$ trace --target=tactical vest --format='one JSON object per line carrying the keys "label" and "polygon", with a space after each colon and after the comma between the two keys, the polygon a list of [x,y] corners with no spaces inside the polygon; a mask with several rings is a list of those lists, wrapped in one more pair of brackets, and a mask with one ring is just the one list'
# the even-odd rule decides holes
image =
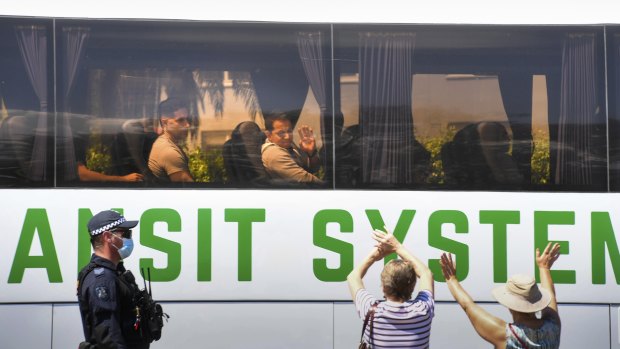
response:
{"label": "tactical vest", "polygon": [[112,271],[115,275],[117,296],[117,300],[119,303],[121,332],[124,339],[128,346],[132,348],[149,348],[149,343],[153,341],[142,334],[142,329],[140,326],[140,312],[137,306],[137,295],[140,291],[131,276],[129,281],[127,276],[132,274],[128,270],[122,275],[118,275],[118,271],[91,261],[87,267],[82,270],[78,276],[78,281],[77,294],[79,302],[80,311],[85,321],[86,338],[88,343],[97,344],[97,334],[94,332],[92,315],[90,311],[88,301],[83,298],[82,290],[82,286],[87,275],[97,268],[105,268]]}

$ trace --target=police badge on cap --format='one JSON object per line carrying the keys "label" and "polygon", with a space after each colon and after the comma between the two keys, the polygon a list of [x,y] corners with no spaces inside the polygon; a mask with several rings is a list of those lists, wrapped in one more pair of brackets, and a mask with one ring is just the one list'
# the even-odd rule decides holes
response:
{"label": "police badge on cap", "polygon": [[135,227],[138,223],[138,221],[131,221],[127,220],[119,213],[115,211],[111,210],[107,210],[98,213],[90,219],[87,226],[91,236],[95,236],[100,234],[104,232],[118,227],[123,228],[131,228]]}

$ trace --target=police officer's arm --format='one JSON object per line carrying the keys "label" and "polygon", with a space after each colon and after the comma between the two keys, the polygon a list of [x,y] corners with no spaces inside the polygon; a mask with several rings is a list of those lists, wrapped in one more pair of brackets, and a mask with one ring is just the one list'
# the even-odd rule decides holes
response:
{"label": "police officer's arm", "polygon": [[105,276],[101,275],[95,278],[95,282],[89,289],[89,304],[93,317],[93,335],[100,347],[106,348],[123,349],[127,348],[121,329],[120,316],[120,302],[119,295],[117,291],[116,282],[113,275],[106,270]]}

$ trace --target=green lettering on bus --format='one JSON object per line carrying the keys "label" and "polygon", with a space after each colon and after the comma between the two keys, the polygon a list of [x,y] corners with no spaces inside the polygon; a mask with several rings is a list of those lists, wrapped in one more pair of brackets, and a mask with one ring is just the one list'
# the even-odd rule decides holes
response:
{"label": "green lettering on bus", "polygon": [[[455,210],[440,210],[432,213],[428,222],[428,243],[430,247],[434,247],[443,251],[454,254],[455,261],[457,265],[456,277],[462,281],[467,277],[469,270],[469,251],[467,245],[442,236],[442,227],[446,224],[453,224],[457,234],[468,234],[468,221],[467,217],[463,212]],[[429,267],[434,275],[436,281],[445,281],[440,267],[439,259],[429,259]]]}
{"label": "green lettering on bus", "polygon": [[605,261],[606,247],[609,254],[609,258],[614,272],[616,283],[620,285],[620,253],[611,221],[608,212],[591,212],[591,239],[592,243],[591,247],[592,265],[592,284],[606,284],[606,265]]}
{"label": "green lettering on bus", "polygon": [[[571,211],[534,211],[534,247],[539,248],[541,253],[550,241],[548,235],[550,225],[574,225],[575,221],[575,214]],[[551,270],[551,274],[555,284],[576,284],[576,272],[573,270]],[[569,245],[568,241],[553,241],[560,244],[560,254],[569,254]],[[534,259],[535,267],[535,272],[536,280],[540,282],[539,270]]]}
{"label": "green lettering on bus", "polygon": [[252,281],[252,222],[266,222],[266,209],[225,209],[225,222],[238,222],[238,281]]}
{"label": "green lettering on bus", "polygon": [[212,261],[212,216],[211,209],[203,209],[198,209],[198,216],[197,227],[198,231],[197,238],[197,281],[211,281]]}
{"label": "green lettering on bus", "polygon": [[[415,210],[402,210],[400,216],[394,229],[393,230],[393,234],[398,241],[402,244],[408,232],[416,212]],[[383,219],[379,210],[373,209],[367,209],[366,214],[373,230],[378,229],[384,231],[386,225]],[[386,264],[397,257],[396,253],[392,253],[384,258],[384,263]]]}
{"label": "green lettering on bus", "polygon": [[[63,283],[62,277],[49,221],[46,210],[42,208],[32,208],[27,210],[22,229],[8,279],[8,283],[21,283],[26,269],[29,268],[38,268],[45,269],[47,273],[49,282],[54,283]],[[42,256],[33,256],[29,255],[36,234],[38,236],[42,252]]]}
{"label": "green lettering on bus", "polygon": [[155,267],[153,258],[144,258],[140,259],[140,271],[150,269],[150,273],[151,281],[173,281],[179,277],[181,270],[181,245],[177,242],[163,238],[154,234],[154,227],[155,223],[160,222],[167,223],[168,228],[168,232],[182,232],[182,226],[181,218],[178,212],[169,208],[157,208],[147,210],[143,213],[140,219],[140,244],[142,245],[167,254],[167,265],[164,269]]}
{"label": "green lettering on bus", "polygon": [[346,280],[347,275],[353,270],[354,262],[354,249],[352,244],[334,238],[327,235],[327,226],[330,222],[339,224],[341,233],[352,233],[354,225],[352,216],[347,210],[333,209],[325,209],[317,212],[314,217],[313,222],[313,244],[318,247],[337,253],[340,259],[339,267],[332,269],[327,266],[327,260],[324,258],[317,258],[313,259],[313,271],[316,278],[321,281],[330,282],[340,282]]}
{"label": "green lettering on bus", "polygon": [[480,211],[480,224],[492,224],[493,228],[493,266],[494,282],[499,283],[507,282],[507,224],[520,224],[520,211]]}

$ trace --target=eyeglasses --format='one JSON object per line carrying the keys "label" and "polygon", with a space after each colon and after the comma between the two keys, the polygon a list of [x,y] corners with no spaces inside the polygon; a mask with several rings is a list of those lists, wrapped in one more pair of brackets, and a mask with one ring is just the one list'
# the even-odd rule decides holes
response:
{"label": "eyeglasses", "polygon": [[282,130],[275,133],[275,135],[279,137],[280,138],[284,138],[286,134],[287,135],[291,135],[293,134],[293,130],[290,130],[286,131]]}
{"label": "eyeglasses", "polygon": [[132,230],[130,229],[116,229],[109,232],[114,233],[120,233],[123,238],[131,239],[132,237]]}

